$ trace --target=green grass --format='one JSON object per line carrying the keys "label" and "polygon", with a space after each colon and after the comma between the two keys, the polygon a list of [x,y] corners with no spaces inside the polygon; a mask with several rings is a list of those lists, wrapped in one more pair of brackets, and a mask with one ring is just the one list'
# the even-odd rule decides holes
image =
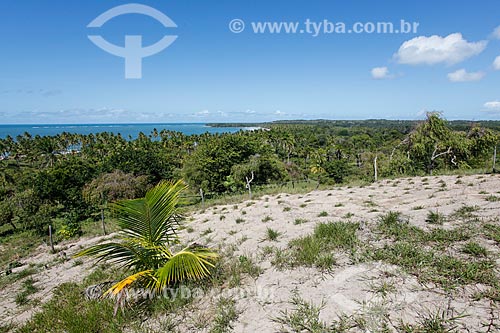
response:
{"label": "green grass", "polygon": [[305,223],[309,222],[308,221],[307,219],[299,218],[298,218],[294,220],[294,225],[299,225]]}
{"label": "green grass", "polygon": [[328,212],[324,211],[321,212],[316,216],[320,217],[324,217],[328,216]]}
{"label": "green grass", "polygon": [[236,224],[244,223],[246,221],[242,218],[236,218],[235,223],[236,221]]}
{"label": "green grass", "polygon": [[462,251],[464,253],[477,257],[486,257],[488,254],[486,248],[475,242],[469,242],[463,246]]}
{"label": "green grass", "polygon": [[375,249],[373,259],[378,260],[382,260],[401,267],[409,273],[414,275],[422,282],[433,282],[445,288],[452,288],[461,285],[480,283],[492,286],[499,283],[498,279],[495,274],[495,263],[489,260],[474,261],[462,260],[446,255],[439,255],[432,251],[423,249],[411,243],[403,242],[398,242],[394,244],[386,245],[380,249]]}
{"label": "green grass", "polygon": [[38,288],[34,286],[35,280],[31,278],[27,278],[26,280],[22,281],[22,285],[23,289],[16,296],[15,301],[17,305],[25,305],[29,303],[29,296],[37,292]]}
{"label": "green grass", "polygon": [[376,282],[371,284],[370,287],[370,291],[377,294],[382,295],[380,296],[385,297],[391,293],[393,293],[397,290],[395,285],[387,281],[378,281]]}
{"label": "green grass", "polygon": [[265,223],[273,220],[273,218],[271,216],[267,215],[261,220],[261,221]]}
{"label": "green grass", "polygon": [[215,316],[213,320],[213,325],[209,332],[212,333],[227,333],[232,332],[233,327],[232,324],[238,317],[238,313],[236,309],[235,302],[232,298],[225,298],[223,297],[218,300],[216,307],[216,311]]}
{"label": "green grass", "polygon": [[500,227],[499,225],[489,224],[484,224],[483,227],[483,232],[486,238],[487,238],[494,241],[498,244],[500,244]]}
{"label": "green grass", "polygon": [[445,221],[445,216],[437,211],[429,211],[426,218],[426,222],[430,224],[441,225],[443,225]]}
{"label": "green grass", "polygon": [[16,272],[9,275],[1,275],[0,278],[0,288],[4,288],[4,287],[31,275],[37,273],[37,269],[32,266],[30,266],[26,268]]}
{"label": "green grass", "polygon": [[444,333],[459,332],[457,322],[458,318],[459,319],[465,316],[460,316],[450,317],[447,313],[449,312],[442,309],[438,309],[433,313],[429,313],[426,315],[420,315],[420,317],[415,324],[401,323],[398,328],[398,332],[411,333]]}
{"label": "green grass", "polygon": [[241,285],[246,275],[256,279],[263,271],[261,267],[257,265],[253,258],[249,256],[242,255],[238,257],[229,257],[229,255],[224,260],[220,260],[216,265],[214,272],[211,278],[212,282],[216,285],[220,285],[227,283],[229,287],[236,287]]}
{"label": "green grass", "polygon": [[378,206],[375,202],[371,200],[368,200],[363,202],[367,207],[376,207]]}
{"label": "green grass", "polygon": [[284,207],[283,210],[283,212],[287,212],[291,211],[291,207]]}
{"label": "green grass", "polygon": [[205,236],[213,232],[213,229],[209,228],[205,230],[199,235],[201,236]]}
{"label": "green grass", "polygon": [[299,332],[319,333],[332,332],[327,324],[320,320],[320,313],[325,304],[316,305],[301,298],[296,290],[294,291],[290,302],[293,307],[291,311],[284,310],[280,311],[280,315],[272,319],[273,321],[281,326],[280,332],[294,332],[301,333]]}
{"label": "green grass", "polygon": [[33,232],[28,231],[24,231],[0,237],[0,245],[2,249],[0,252],[0,269],[5,270],[9,265],[20,261],[24,258],[32,254],[39,245],[43,243],[43,238],[38,236]]}
{"label": "green grass", "polygon": [[464,205],[455,211],[451,216],[455,218],[468,219],[474,218],[475,216],[473,213],[479,210],[479,207],[477,206],[472,206]]}
{"label": "green grass", "polygon": [[380,217],[377,226],[376,230],[384,236],[389,237],[397,241],[402,240],[411,240],[418,241],[422,236],[424,232],[420,229],[414,226],[410,225],[408,220],[403,218],[402,214],[399,212],[389,211],[388,213]]}
{"label": "green grass", "polygon": [[266,238],[264,239],[271,241],[277,241],[278,237],[282,234],[281,233],[271,228],[267,228],[266,233]]}
{"label": "green grass", "polygon": [[113,316],[113,303],[111,299],[86,301],[83,295],[83,288],[75,283],[64,283],[55,289],[53,298],[42,306],[41,312],[37,313],[23,326],[18,329],[17,333],[48,332],[90,332],[115,333],[122,332],[122,327],[126,320],[124,315],[119,311],[116,316]]}
{"label": "green grass", "polygon": [[340,250],[351,252],[355,251],[359,243],[356,233],[359,227],[358,223],[334,222],[329,223],[321,223],[316,226],[313,234],[290,241],[288,250],[276,252],[273,263],[280,268],[300,266],[314,266],[323,269],[327,269],[331,267],[335,264],[334,252]]}
{"label": "green grass", "polygon": [[431,230],[427,232],[415,226],[410,225],[408,220],[402,217],[401,213],[397,212],[388,212],[388,213],[380,217],[376,229],[383,237],[390,238],[395,241],[402,241],[410,243],[414,243],[419,246],[422,245],[436,245],[441,247],[449,245],[452,243],[460,241],[468,240],[470,237],[469,231],[465,228],[459,228],[448,230],[437,228]]}
{"label": "green grass", "polygon": [[489,202],[496,202],[500,201],[500,197],[499,196],[491,195],[485,198],[485,200]]}
{"label": "green grass", "polygon": [[[81,222],[82,236],[92,237],[97,236],[102,236],[103,234],[102,223],[100,219],[100,214],[99,219],[95,220],[91,219],[86,220]],[[108,217],[105,217],[104,223],[105,221],[106,232],[109,234],[120,230],[116,219]]]}

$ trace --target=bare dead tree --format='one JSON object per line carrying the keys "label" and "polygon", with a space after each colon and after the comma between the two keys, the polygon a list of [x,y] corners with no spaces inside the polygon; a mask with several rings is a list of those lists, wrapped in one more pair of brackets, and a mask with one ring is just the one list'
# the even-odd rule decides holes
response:
{"label": "bare dead tree", "polygon": [[[453,154],[452,148],[450,147],[445,151],[438,153],[438,148],[436,144],[433,152],[431,157],[431,161],[429,167],[429,172],[431,176],[432,174],[432,173],[434,165],[434,161],[439,157],[444,155]],[[452,158],[452,163],[456,164],[454,163]],[[455,157],[456,159],[456,156]]]}
{"label": "bare dead tree", "polygon": [[[390,161],[392,161],[393,157],[394,154],[397,149],[401,146],[405,144],[409,143],[409,138],[407,137],[403,140],[397,145],[393,148],[391,153],[390,156]],[[409,152],[408,153],[409,155]]]}
{"label": "bare dead tree", "polygon": [[252,198],[251,183],[254,179],[254,171],[251,171],[251,178],[248,178],[248,176],[245,176],[246,184],[246,188],[247,188],[249,192],[249,197],[251,201]]}

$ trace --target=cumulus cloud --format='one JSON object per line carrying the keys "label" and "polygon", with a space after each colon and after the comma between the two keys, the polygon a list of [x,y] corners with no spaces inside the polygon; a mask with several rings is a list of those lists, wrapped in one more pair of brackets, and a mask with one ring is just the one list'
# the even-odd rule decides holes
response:
{"label": "cumulus cloud", "polygon": [[500,70],[500,56],[497,56],[494,61],[493,64],[494,69],[496,70]]}
{"label": "cumulus cloud", "polygon": [[461,33],[454,33],[444,37],[434,35],[429,37],[425,36],[420,36],[404,42],[394,56],[397,61],[402,64],[415,65],[424,64],[431,65],[441,63],[445,63],[449,65],[459,63],[473,56],[480,54],[487,47],[487,41],[469,42],[463,38]]}
{"label": "cumulus cloud", "polygon": [[452,82],[461,82],[478,81],[482,79],[485,75],[485,73],[483,72],[468,72],[464,69],[460,69],[456,71],[448,74],[448,79]]}
{"label": "cumulus cloud", "polygon": [[492,37],[496,39],[500,39],[500,26],[499,26],[495,28],[492,34]]}
{"label": "cumulus cloud", "polygon": [[376,67],[371,70],[371,74],[373,79],[387,79],[392,78],[392,75],[389,74],[389,71],[387,67]]}
{"label": "cumulus cloud", "polygon": [[483,105],[484,107],[486,112],[487,111],[500,112],[500,101],[489,101],[491,102],[487,102]]}

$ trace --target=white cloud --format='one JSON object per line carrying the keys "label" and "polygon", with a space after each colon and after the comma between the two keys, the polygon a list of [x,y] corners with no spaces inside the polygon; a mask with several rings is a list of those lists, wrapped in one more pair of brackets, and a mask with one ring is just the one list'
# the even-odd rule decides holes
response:
{"label": "white cloud", "polygon": [[88,109],[84,108],[63,109],[55,111],[39,110],[23,111],[6,114],[6,122],[17,123],[54,123],[58,124],[79,123],[85,124],[92,123],[112,123],[135,122],[160,122],[165,121],[172,116],[164,113],[142,112],[134,111],[120,108],[104,107],[99,108],[92,108]]}
{"label": "white cloud", "polygon": [[392,75],[389,74],[389,71],[387,67],[376,67],[371,70],[371,74],[373,79],[385,79],[392,78]]}
{"label": "white cloud", "polygon": [[484,108],[487,110],[485,111],[492,111],[497,112],[495,111],[500,111],[500,101],[489,101],[491,102],[487,102],[484,104]]}
{"label": "white cloud", "polygon": [[494,61],[493,64],[494,69],[496,70],[500,70],[500,56],[497,56]]}
{"label": "white cloud", "polygon": [[445,63],[450,65],[459,63],[482,52],[487,47],[487,41],[469,42],[462,38],[462,33],[454,33],[444,37],[434,35],[429,37],[425,36],[420,36],[404,42],[394,56],[399,63],[413,65],[424,64],[431,65],[441,63]]}
{"label": "white cloud", "polygon": [[496,39],[500,39],[500,26],[499,26],[495,28],[492,34],[492,37]]}
{"label": "white cloud", "polygon": [[1,91],[0,94],[17,94],[36,95],[40,95],[44,97],[49,97],[63,94],[63,91],[59,89],[29,89],[19,88],[17,89],[10,89]]}
{"label": "white cloud", "polygon": [[193,114],[193,116],[198,117],[206,117],[210,115],[210,111],[208,110],[203,110],[198,112],[197,112]]}
{"label": "white cloud", "polygon": [[456,71],[448,74],[448,79],[452,82],[461,82],[478,81],[482,79],[485,75],[485,73],[483,72],[468,72],[464,69],[460,69]]}

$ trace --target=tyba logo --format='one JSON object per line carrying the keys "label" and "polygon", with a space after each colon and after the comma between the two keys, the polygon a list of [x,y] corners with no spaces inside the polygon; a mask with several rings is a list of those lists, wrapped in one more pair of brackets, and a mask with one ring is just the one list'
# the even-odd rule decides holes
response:
{"label": "tyba logo", "polygon": [[[169,46],[176,40],[177,36],[171,35],[166,35],[156,43],[145,47],[142,46],[142,35],[125,35],[125,43],[123,47],[110,43],[99,35],[89,35],[88,38],[97,46],[107,52],[116,56],[125,58],[125,79],[140,79],[142,76],[142,58],[144,58],[159,53]],[[140,14],[150,16],[158,21],[167,28],[174,28],[178,26],[167,16],[161,12],[151,7],[140,4],[128,4],[115,7],[103,13],[89,23],[87,27],[92,28],[98,28],[103,26],[106,22],[115,17],[127,14]]]}

